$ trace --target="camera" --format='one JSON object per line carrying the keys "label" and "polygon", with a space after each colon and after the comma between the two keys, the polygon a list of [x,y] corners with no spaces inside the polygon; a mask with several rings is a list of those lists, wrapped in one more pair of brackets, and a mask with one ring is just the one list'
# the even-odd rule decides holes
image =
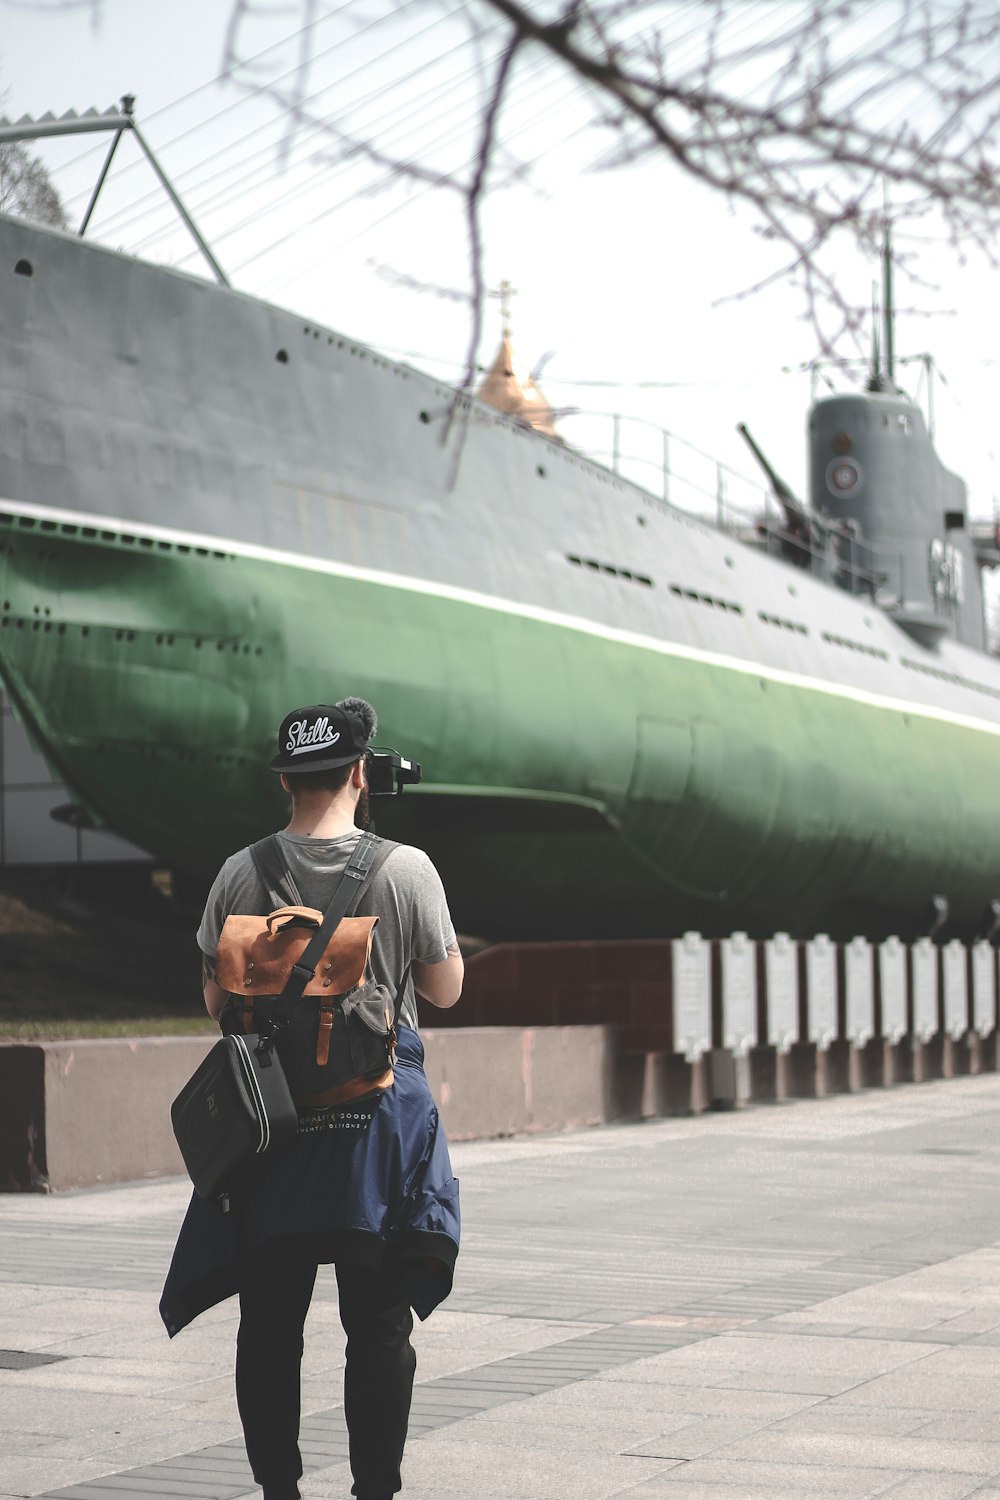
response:
{"label": "camera", "polygon": [[405,784],[418,784],[421,779],[421,767],[419,763],[405,758],[393,750],[368,749],[365,756],[369,792],[373,796],[402,796]]}

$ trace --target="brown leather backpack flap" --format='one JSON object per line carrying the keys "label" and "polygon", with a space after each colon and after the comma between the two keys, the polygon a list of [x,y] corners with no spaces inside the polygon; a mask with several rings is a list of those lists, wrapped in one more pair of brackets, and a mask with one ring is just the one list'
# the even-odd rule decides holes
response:
{"label": "brown leather backpack flap", "polygon": [[[226,919],[218,945],[216,971],[218,983],[232,993],[245,996],[281,994],[288,979],[292,966],[302,955],[314,931],[312,926],[275,924],[273,932],[267,927],[271,918],[231,915]],[[306,995],[324,996],[344,993],[362,982],[370,954],[377,917],[344,917],[333,934],[311,980],[302,992]],[[312,909],[283,908],[279,914],[301,912],[313,916]]]}

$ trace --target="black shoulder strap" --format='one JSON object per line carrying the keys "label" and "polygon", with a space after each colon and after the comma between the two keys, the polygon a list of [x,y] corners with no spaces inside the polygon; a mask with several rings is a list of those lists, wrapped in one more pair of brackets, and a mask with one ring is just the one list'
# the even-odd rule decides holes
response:
{"label": "black shoulder strap", "polygon": [[377,846],[366,873],[354,888],[353,897],[346,909],[344,915],[354,915],[364,892],[393,851],[399,847],[398,843],[372,834],[366,834],[362,837],[374,839]]}
{"label": "black shoulder strap", "polygon": [[[351,915],[355,913],[365,889],[394,850],[400,846],[397,842],[382,838],[378,838],[379,846],[371,863],[367,875],[358,885],[344,915]],[[399,1015],[412,965],[408,963],[404,970],[396,991],[394,1003],[393,1031],[398,1023]]]}
{"label": "black shoulder strap", "polygon": [[249,850],[256,870],[266,889],[273,910],[285,905],[303,905],[301,897],[293,877],[284,860],[276,833],[250,846]]}

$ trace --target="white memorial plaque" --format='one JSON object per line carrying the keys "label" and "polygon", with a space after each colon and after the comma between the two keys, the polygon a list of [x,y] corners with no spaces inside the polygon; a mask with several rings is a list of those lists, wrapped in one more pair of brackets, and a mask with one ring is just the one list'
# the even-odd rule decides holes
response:
{"label": "white memorial plaque", "polygon": [[772,939],[764,944],[764,959],[766,990],[767,1044],[786,1054],[798,1039],[797,955],[796,946],[787,933],[776,933]]}
{"label": "white memorial plaque", "polygon": [[671,943],[673,985],[673,1048],[675,1053],[683,1053],[687,1061],[693,1063],[711,1048],[711,1022],[709,946],[698,933],[689,932]]}
{"label": "white memorial plaque", "polygon": [[974,944],[971,950],[972,960],[971,968],[972,988],[971,1004],[973,1029],[984,1038],[995,1030],[995,956],[993,947],[989,942],[981,941]]}
{"label": "white memorial plaque", "polygon": [[738,932],[720,942],[722,1006],[722,1047],[739,1056],[744,1055],[757,1043],[754,945],[743,932]]}
{"label": "white memorial plaque", "polygon": [[874,1034],[874,997],[871,944],[866,940],[856,936],[844,948],[845,1006],[845,1036],[856,1048],[865,1045]]}
{"label": "white memorial plaque", "polygon": [[881,1035],[885,1041],[893,1044],[898,1043],[907,1032],[906,983],[906,949],[898,937],[890,937],[881,944],[878,954],[881,1000]]}
{"label": "white memorial plaque", "polygon": [[913,1036],[916,1041],[927,1042],[938,1031],[937,1000],[937,951],[929,938],[921,937],[912,947]]}
{"label": "white memorial plaque", "polygon": [[968,1003],[967,950],[958,939],[945,944],[942,950],[944,1031],[956,1041],[965,1035],[969,1028]]}
{"label": "white memorial plaque", "polygon": [[807,1040],[816,1045],[819,1050],[827,1050],[837,1035],[837,999],[836,950],[828,935],[820,934],[805,945],[806,967],[806,996]]}

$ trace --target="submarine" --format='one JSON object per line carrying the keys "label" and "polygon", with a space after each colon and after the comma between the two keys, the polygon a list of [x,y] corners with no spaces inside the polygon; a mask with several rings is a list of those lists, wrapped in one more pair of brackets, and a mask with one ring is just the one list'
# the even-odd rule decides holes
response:
{"label": "submarine", "polygon": [[891,368],[873,370],[867,389],[817,400],[809,413],[810,494],[800,501],[770,472],[782,519],[735,531],[683,510],[573,450],[543,426],[461,393],[340,333],[241,292],[33,223],[0,214],[0,676],[20,717],[89,824],[113,830],[170,866],[202,875],[283,820],[284,800],[266,767],[287,706],[360,693],[378,708],[381,742],[424,765],[422,784],[377,805],[379,831],[424,847],[441,870],[460,930],[500,939],[791,933],[912,937],[925,930],[930,903],[946,900],[952,936],[973,937],[1000,891],[997,765],[1000,752],[1000,664],[986,649],[981,571],[1000,562],[994,529],[970,524],[964,483],[939,461],[921,411],[895,384]]}

